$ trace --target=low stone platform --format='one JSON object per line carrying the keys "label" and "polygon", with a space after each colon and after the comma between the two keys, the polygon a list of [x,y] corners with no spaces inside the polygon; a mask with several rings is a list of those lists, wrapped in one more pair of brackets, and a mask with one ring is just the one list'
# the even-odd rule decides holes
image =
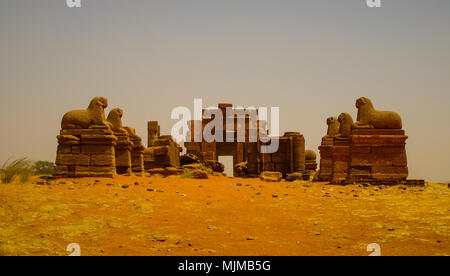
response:
{"label": "low stone platform", "polygon": [[388,186],[402,185],[414,187],[424,187],[427,183],[423,180],[382,180],[370,179],[366,179],[362,181],[347,180],[337,183],[333,183],[333,185],[345,185],[362,184],[366,183],[372,185],[379,186],[383,185]]}
{"label": "low stone platform", "polygon": [[115,148],[117,141],[117,137],[108,129],[99,126],[91,129],[83,129],[61,130],[58,140],[58,146],[55,170],[54,176],[58,178],[104,177],[113,177],[116,175],[115,166]]}

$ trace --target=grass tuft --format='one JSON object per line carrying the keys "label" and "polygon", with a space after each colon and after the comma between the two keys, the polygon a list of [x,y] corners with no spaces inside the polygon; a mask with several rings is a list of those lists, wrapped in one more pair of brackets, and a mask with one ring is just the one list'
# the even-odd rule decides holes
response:
{"label": "grass tuft", "polygon": [[20,178],[21,182],[27,182],[33,174],[32,162],[26,158],[21,158],[12,161],[11,162],[9,158],[0,168],[0,179],[2,183],[6,184],[10,183],[16,179],[16,178]]}

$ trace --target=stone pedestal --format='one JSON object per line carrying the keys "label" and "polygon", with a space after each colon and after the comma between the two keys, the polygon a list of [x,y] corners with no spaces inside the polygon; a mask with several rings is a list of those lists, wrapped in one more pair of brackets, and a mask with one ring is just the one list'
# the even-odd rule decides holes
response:
{"label": "stone pedestal", "polygon": [[110,130],[102,126],[94,126],[89,129],[73,129],[61,130],[60,135],[57,137],[58,141],[58,147],[54,177],[60,177],[70,178],[77,177],[113,177],[116,175],[115,164],[115,147],[117,139]]}
{"label": "stone pedestal", "polygon": [[132,144],[130,153],[131,157],[131,160],[132,172],[136,173],[140,173],[144,172],[144,160],[143,156],[145,147],[142,144],[142,139],[135,137],[130,138],[130,139],[130,140]]}
{"label": "stone pedestal", "polygon": [[350,180],[365,180],[369,179],[382,181],[385,180],[405,180],[408,176],[407,158],[405,146],[407,138],[403,130],[375,129],[365,129],[361,130],[354,130],[350,136],[351,150],[350,172],[348,178]]}
{"label": "stone pedestal", "polygon": [[327,182],[331,181],[332,177],[333,169],[333,152],[334,138],[324,138],[320,147],[319,146],[320,156],[320,168],[318,176],[318,181]]}
{"label": "stone pedestal", "polygon": [[128,135],[127,134],[119,133],[115,133],[115,134],[118,139],[117,144],[115,148],[116,168],[117,173],[120,174],[127,174],[131,173],[131,169],[132,165],[131,160],[131,153],[132,143],[131,143]]}
{"label": "stone pedestal", "polygon": [[348,178],[349,170],[349,166],[351,158],[350,155],[350,140],[345,138],[340,138],[342,139],[335,138],[334,145],[332,149],[332,161],[333,159],[332,168],[332,175],[331,182],[336,183],[341,182]]}
{"label": "stone pedestal", "polygon": [[144,150],[144,166],[146,170],[157,168],[173,167],[177,168],[180,167],[180,146],[167,136],[168,137],[161,136],[160,139],[154,141],[153,146]]}

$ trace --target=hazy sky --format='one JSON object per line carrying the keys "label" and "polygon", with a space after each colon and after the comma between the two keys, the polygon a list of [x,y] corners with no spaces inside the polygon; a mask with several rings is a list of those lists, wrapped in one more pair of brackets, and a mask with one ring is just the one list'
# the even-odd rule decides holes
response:
{"label": "hazy sky", "polygon": [[82,0],[82,9],[67,9],[65,0],[0,0],[0,162],[12,156],[54,161],[61,118],[70,109],[85,109],[93,96],[103,96],[109,98],[110,108],[121,107],[124,111],[124,123],[135,127],[146,142],[146,121],[159,120],[163,133],[169,133],[174,122],[170,118],[171,109],[180,105],[192,108],[194,98],[203,98],[205,105],[215,105],[220,102],[246,106],[280,106],[281,131],[300,131],[305,135],[307,147],[316,150],[326,130],[326,118],[348,112],[356,118],[355,100],[362,96],[370,97],[378,110],[395,110],[402,115],[407,136],[407,150],[411,178],[422,178],[440,181],[450,181],[450,0],[383,0],[383,8],[368,9],[365,0],[154,0]]}

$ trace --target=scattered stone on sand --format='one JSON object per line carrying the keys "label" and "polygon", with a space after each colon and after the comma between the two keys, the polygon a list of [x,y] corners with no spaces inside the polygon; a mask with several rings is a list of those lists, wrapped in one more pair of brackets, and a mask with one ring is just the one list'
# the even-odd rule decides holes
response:
{"label": "scattered stone on sand", "polygon": [[295,172],[295,173],[288,174],[286,178],[286,180],[291,182],[296,181],[302,181],[303,179],[303,174],[299,172]]}
{"label": "scattered stone on sand", "polygon": [[278,172],[274,172],[266,171],[264,172],[262,172],[260,176],[260,179],[265,182],[279,182],[281,181],[283,176],[282,173]]}
{"label": "scattered stone on sand", "polygon": [[208,178],[208,173],[202,170],[194,170],[192,173],[194,179],[208,179],[209,177]]}

